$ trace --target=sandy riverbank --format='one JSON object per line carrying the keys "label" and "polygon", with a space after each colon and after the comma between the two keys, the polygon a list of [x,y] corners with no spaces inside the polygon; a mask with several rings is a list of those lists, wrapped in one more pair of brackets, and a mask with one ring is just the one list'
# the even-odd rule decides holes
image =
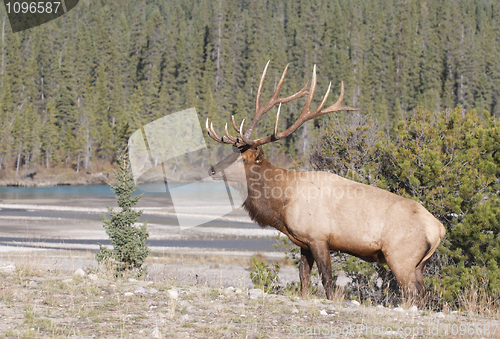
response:
{"label": "sandy riverbank", "polygon": [[[107,245],[109,241],[103,227],[102,214],[107,212],[105,205],[115,205],[114,199],[48,199],[44,200],[28,199],[2,199],[0,203],[0,251],[5,252],[13,250],[42,249],[46,250],[57,249],[98,251],[99,244]],[[181,229],[176,222],[176,215],[180,214],[194,218],[210,219],[213,205],[199,206],[194,210],[175,211],[172,206],[165,206],[160,199],[144,199],[143,204],[149,206],[140,208],[144,211],[140,222],[147,222],[148,231],[150,235],[148,241],[152,250],[156,253],[183,253],[195,250],[202,253],[223,252],[231,257],[241,249],[239,256],[249,257],[258,252],[270,252],[264,255],[272,259],[283,258],[284,254],[276,251],[274,246],[278,232],[272,228],[262,229],[252,223],[244,211],[239,210],[198,227]]]}

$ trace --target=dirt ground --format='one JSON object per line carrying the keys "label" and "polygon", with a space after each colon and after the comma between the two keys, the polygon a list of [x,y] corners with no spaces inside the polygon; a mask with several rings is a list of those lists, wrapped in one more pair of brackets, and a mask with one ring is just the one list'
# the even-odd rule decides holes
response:
{"label": "dirt ground", "polygon": [[[0,253],[0,338],[262,338],[312,338],[316,337],[335,338],[345,337],[352,338],[499,338],[498,315],[477,315],[460,312],[435,313],[425,309],[415,311],[410,305],[394,308],[371,305],[358,305],[354,302],[346,302],[339,293],[334,301],[327,301],[320,289],[317,295],[301,298],[293,291],[265,295],[253,299],[248,295],[256,293],[249,278],[250,259],[244,256],[204,254],[152,256],[148,259],[148,275],[141,279],[130,276],[118,278],[96,266],[91,252],[38,250],[20,253]],[[298,270],[291,266],[283,266],[280,277],[284,284],[298,281]],[[80,267],[86,273],[83,277],[74,274]]]}

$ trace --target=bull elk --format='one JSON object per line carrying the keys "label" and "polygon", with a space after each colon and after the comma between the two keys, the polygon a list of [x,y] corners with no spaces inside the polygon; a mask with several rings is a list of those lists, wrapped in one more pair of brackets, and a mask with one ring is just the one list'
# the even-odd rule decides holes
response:
{"label": "bull elk", "polygon": [[[405,292],[418,293],[423,291],[423,271],[426,263],[437,248],[445,234],[445,227],[419,203],[378,188],[349,180],[328,172],[295,172],[276,167],[266,160],[261,145],[279,140],[288,136],[309,120],[330,112],[357,110],[341,105],[344,95],[344,86],[342,82],[340,97],[332,106],[323,109],[330,91],[331,83],[319,106],[311,112],[310,107],[316,87],[316,66],[314,66],[310,87],[307,91],[308,82],[299,92],[285,98],[280,98],[279,94],[288,69],[287,65],[271,98],[265,105],[261,107],[261,93],[269,61],[263,72],[257,93],[255,115],[248,128],[244,129],[244,119],[238,127],[232,115],[232,124],[239,136],[232,136],[225,124],[225,136],[219,136],[207,118],[206,127],[209,136],[215,141],[233,145],[235,152],[208,170],[214,180],[226,180],[232,186],[240,190],[248,189],[247,197],[243,204],[250,217],[262,227],[271,226],[282,232],[301,249],[299,268],[302,296],[306,296],[311,267],[316,262],[328,300],[333,298],[333,290],[330,251],[338,251],[350,254],[369,262],[386,263],[394,274],[400,287]],[[283,132],[277,132],[281,105],[305,95],[308,96],[299,118]],[[250,138],[261,117],[279,103],[273,134],[255,140]],[[236,163],[244,168],[245,172],[236,170]]]}

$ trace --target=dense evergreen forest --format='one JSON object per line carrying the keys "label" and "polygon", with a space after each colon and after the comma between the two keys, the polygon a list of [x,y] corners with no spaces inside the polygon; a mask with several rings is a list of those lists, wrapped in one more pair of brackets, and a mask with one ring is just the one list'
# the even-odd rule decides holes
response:
{"label": "dense evergreen forest", "polygon": [[[126,0],[85,1],[66,15],[50,23],[19,33],[12,34],[3,7],[1,12],[2,32],[0,75],[0,169],[18,171],[30,167],[57,168],[65,167],[91,172],[96,163],[110,163],[131,134],[142,125],[175,111],[195,106],[201,117],[209,116],[220,131],[232,113],[239,120],[253,113],[256,88],[265,62],[272,60],[264,90],[268,97],[287,62],[291,65],[282,92],[287,95],[300,89],[311,76],[313,64],[317,64],[318,72],[317,103],[332,80],[333,84],[328,106],[336,100],[342,79],[346,86],[345,105],[361,108],[362,112],[389,124],[419,107],[435,111],[462,105],[466,109],[487,110],[500,117],[500,1],[492,0],[324,0],[320,1],[176,0],[138,1]],[[283,142],[273,146],[273,155],[285,150],[293,155],[308,152],[316,133],[317,122],[306,126]],[[281,122],[283,128],[298,116],[303,99],[284,106]],[[255,133],[264,133],[274,119],[271,112]]]}

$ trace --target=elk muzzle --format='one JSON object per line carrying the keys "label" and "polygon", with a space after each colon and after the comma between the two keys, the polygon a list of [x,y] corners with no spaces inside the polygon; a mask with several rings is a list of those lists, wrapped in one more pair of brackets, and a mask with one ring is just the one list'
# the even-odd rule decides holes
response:
{"label": "elk muzzle", "polygon": [[220,172],[217,172],[216,168],[214,166],[210,166],[209,170],[208,168],[208,173],[210,177],[215,180],[221,180],[222,178],[222,176]]}

